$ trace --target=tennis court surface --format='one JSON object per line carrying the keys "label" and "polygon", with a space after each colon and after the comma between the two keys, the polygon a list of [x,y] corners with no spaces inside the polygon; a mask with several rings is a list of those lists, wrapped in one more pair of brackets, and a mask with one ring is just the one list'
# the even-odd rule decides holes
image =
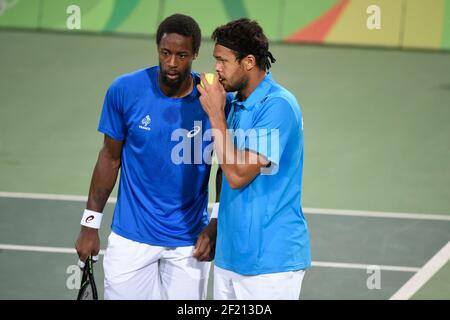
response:
{"label": "tennis court surface", "polygon": [[[270,49],[278,60],[273,67],[274,77],[295,93],[302,107],[305,126],[305,154],[303,202],[311,233],[313,265],[306,274],[302,290],[302,299],[450,299],[450,124],[450,53],[419,52],[373,49],[281,45],[275,44]],[[71,34],[0,31],[0,238],[0,299],[75,299],[77,294],[72,284],[77,257],[73,248],[79,229],[79,222],[85,203],[90,177],[102,139],[96,128],[104,94],[111,81],[120,74],[158,63],[153,39]],[[199,59],[194,62],[194,70],[209,72],[213,69],[212,43],[203,42]],[[106,244],[114,201],[107,206],[101,233],[102,249]],[[95,268],[100,297],[103,297],[102,256]]]}

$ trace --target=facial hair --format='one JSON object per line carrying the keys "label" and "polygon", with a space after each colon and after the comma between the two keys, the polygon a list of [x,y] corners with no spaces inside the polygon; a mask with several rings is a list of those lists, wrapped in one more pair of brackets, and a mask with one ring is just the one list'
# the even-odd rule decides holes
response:
{"label": "facial hair", "polygon": [[167,86],[171,88],[175,89],[179,88],[184,81],[189,77],[191,72],[191,68],[186,68],[186,70],[182,73],[177,72],[178,76],[179,77],[175,80],[170,80],[167,76],[170,70],[164,69],[162,68],[161,64],[159,64],[160,72],[160,80]]}

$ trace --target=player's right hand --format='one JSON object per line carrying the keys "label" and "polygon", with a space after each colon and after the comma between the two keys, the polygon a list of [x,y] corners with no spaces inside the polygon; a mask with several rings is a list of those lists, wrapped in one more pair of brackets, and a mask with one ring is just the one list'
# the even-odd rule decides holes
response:
{"label": "player's right hand", "polygon": [[100,250],[100,241],[98,233],[98,229],[82,226],[76,242],[75,248],[79,257],[80,261],[85,262],[88,257],[92,255],[93,257],[97,256]]}
{"label": "player's right hand", "polygon": [[208,225],[201,233],[198,238],[193,251],[193,257],[200,261],[213,261],[215,254],[215,250],[217,231],[217,219],[212,219]]}

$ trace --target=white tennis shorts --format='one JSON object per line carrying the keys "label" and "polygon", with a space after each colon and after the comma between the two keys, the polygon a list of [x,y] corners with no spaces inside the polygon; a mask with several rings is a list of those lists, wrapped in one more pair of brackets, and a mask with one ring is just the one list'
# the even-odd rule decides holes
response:
{"label": "white tennis shorts", "polygon": [[301,287],[305,271],[303,270],[275,273],[248,276],[240,274],[214,266],[214,300],[298,300],[300,296]]}
{"label": "white tennis shorts", "polygon": [[111,231],[103,263],[105,276],[104,285],[104,298],[112,300],[148,300],[152,299],[189,300],[205,299],[210,267],[210,262],[201,262],[192,257],[193,246],[169,248],[150,245],[129,240]]}

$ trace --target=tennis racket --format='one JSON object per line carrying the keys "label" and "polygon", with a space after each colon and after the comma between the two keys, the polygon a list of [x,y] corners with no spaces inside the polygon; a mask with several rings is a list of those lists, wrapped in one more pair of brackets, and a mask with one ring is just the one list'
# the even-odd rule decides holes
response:
{"label": "tennis racket", "polygon": [[79,289],[77,300],[98,300],[98,296],[97,289],[94,278],[93,269],[93,261],[90,255],[86,261],[82,276],[80,290]]}

